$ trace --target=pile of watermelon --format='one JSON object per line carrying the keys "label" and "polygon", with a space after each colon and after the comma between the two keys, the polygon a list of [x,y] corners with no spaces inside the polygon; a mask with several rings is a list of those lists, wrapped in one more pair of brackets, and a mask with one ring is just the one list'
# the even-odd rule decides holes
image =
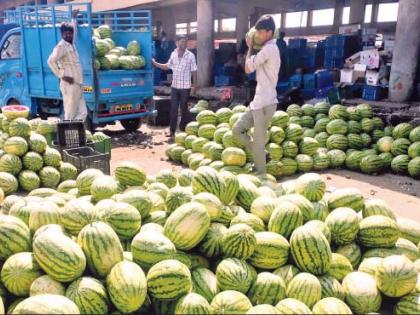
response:
{"label": "pile of watermelon", "polygon": [[[331,106],[326,103],[318,103],[314,105],[306,104],[301,106],[294,104],[290,105],[286,111],[276,111],[267,132],[266,152],[270,160],[267,165],[267,172],[276,177],[292,175],[297,172],[319,171],[330,168],[339,168],[343,167],[369,174],[376,174],[388,171],[400,174],[406,174],[420,179],[420,126],[415,127],[408,123],[400,123],[394,127],[386,125],[380,117],[374,117],[372,107],[367,104],[347,107],[339,104]],[[253,164],[252,152],[246,150],[240,139],[232,132],[234,125],[247,109],[244,105],[237,105],[233,109],[222,108],[215,112],[208,110],[200,111],[195,121],[188,124],[184,132],[176,134],[175,144],[169,146],[166,152],[170,160],[186,165],[192,169],[196,169],[200,166],[209,166],[219,170],[227,170],[238,174],[251,172]],[[251,138],[253,130],[249,130]]]}
{"label": "pile of watermelon", "polygon": [[390,298],[398,315],[420,313],[419,257],[420,223],[397,217],[385,202],[377,198],[367,199],[355,188],[329,190],[319,174],[307,173],[294,180],[278,183],[273,176],[238,175],[206,166],[199,167],[196,171],[185,169],[177,174],[170,170],[162,170],[155,176],[149,176],[134,163],[124,162],[117,166],[113,177],[105,175],[99,170],[89,169],[80,173],[75,180],[68,180],[56,188],[37,188],[24,197],[9,195],[3,200],[0,216],[0,313],[19,314],[227,314],[342,314],[378,312]]}
{"label": "pile of watermelon", "polygon": [[75,179],[77,175],[77,168],[71,164],[63,162],[59,151],[48,146],[46,138],[43,136],[54,132],[56,126],[45,121],[29,120],[25,117],[16,117],[13,114],[11,117],[7,111],[0,115],[0,187],[6,195],[16,192],[19,188],[24,191],[29,192],[40,187],[55,188],[63,181]]}

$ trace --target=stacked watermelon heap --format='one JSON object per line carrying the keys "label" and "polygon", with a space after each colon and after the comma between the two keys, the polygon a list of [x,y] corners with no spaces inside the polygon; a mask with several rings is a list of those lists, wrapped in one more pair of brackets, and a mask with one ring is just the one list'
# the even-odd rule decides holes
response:
{"label": "stacked watermelon heap", "polygon": [[0,186],[6,194],[14,193],[20,188],[25,191],[29,192],[40,187],[56,188],[60,182],[70,179],[75,179],[77,175],[77,169],[72,165],[62,161],[60,152],[48,146],[44,134],[52,133],[55,126],[45,121],[27,120],[28,111],[23,117],[18,117],[12,112],[4,111],[0,116]]}
{"label": "stacked watermelon heap", "polygon": [[155,177],[147,177],[144,171],[132,163],[126,162],[116,167],[115,177],[108,176],[95,169],[84,170],[76,179],[61,184],[57,190],[42,188],[34,190],[26,197],[9,196],[3,201],[0,217],[0,280],[0,313],[5,308],[10,314],[122,314],[129,313],[142,314],[307,314],[312,313],[343,314],[377,312],[388,297],[394,298],[396,315],[420,313],[419,257],[420,223],[396,217],[387,204],[379,199],[365,200],[357,189],[341,189],[329,192],[320,176],[313,173],[304,174],[296,180],[278,184],[273,176],[260,177],[244,174],[238,175],[204,166],[194,171],[186,169],[177,175],[171,170],[160,171]]}
{"label": "stacked watermelon heap", "polygon": [[[385,125],[381,118],[373,116],[372,107],[367,104],[347,107],[340,105],[329,106],[326,102],[313,105],[307,104],[300,106],[294,104],[287,107],[287,112],[278,111],[274,114],[267,135],[266,151],[271,160],[267,166],[267,172],[275,176],[287,176],[299,172],[319,171],[324,169],[344,167],[370,174],[374,174],[389,170],[402,174],[408,174],[415,178],[420,178],[420,126],[415,128],[408,123],[401,123],[394,127]],[[176,162],[181,162],[194,170],[201,166],[208,165],[218,170],[226,170],[238,173],[248,173],[252,168],[252,152],[247,152],[241,142],[232,132],[232,127],[246,110],[245,106],[239,105],[232,109],[226,108],[219,109],[216,113],[208,110],[201,111],[197,116],[197,120],[187,124],[185,132],[176,134],[175,143],[167,148],[167,157]]]}

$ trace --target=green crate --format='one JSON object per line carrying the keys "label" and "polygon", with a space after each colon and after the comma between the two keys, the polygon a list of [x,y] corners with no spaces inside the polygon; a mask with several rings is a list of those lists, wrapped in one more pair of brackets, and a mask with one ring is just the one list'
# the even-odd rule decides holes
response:
{"label": "green crate", "polygon": [[44,136],[46,140],[48,145],[51,146],[55,140],[56,138],[56,133],[47,133],[49,134],[45,134]]}
{"label": "green crate", "polygon": [[95,151],[103,153],[107,153],[111,154],[111,138],[109,137],[101,141],[93,143]]}

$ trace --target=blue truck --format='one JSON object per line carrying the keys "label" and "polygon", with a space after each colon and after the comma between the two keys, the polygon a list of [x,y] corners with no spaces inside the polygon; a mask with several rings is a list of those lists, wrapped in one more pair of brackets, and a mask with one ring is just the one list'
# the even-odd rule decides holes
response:
{"label": "blue truck", "polygon": [[[153,105],[152,31],[152,23],[151,12],[147,10],[137,11],[112,11],[93,13],[89,3],[83,4],[71,4],[24,6],[6,12],[3,29],[7,31],[0,38],[0,106],[21,104],[29,107],[33,117],[38,116],[45,120],[48,116],[59,116],[62,112],[62,97],[59,87],[59,81],[52,72],[47,63],[48,58],[56,44],[61,40],[60,26],[62,22],[70,22],[73,9],[80,9],[77,19],[78,27],[77,48],[82,65],[84,78],[83,89],[88,111],[88,124],[90,129],[120,121],[123,127],[128,131],[134,131],[140,127],[142,118],[157,114]],[[118,46],[126,46],[131,41],[135,40],[141,45],[141,53],[147,62],[141,70],[97,70],[95,66],[95,45],[93,39],[94,28],[104,24],[111,26],[113,39]]]}

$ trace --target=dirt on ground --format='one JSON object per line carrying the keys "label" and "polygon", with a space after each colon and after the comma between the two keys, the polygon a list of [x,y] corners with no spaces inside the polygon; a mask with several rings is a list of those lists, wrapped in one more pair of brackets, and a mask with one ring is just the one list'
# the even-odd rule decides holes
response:
{"label": "dirt on ground", "polygon": [[[337,170],[328,170],[322,173],[323,178],[327,181],[328,189],[351,187],[355,187],[361,190],[366,199],[376,197],[385,200],[399,216],[410,218],[420,222],[420,181],[406,176],[402,176],[389,173],[376,176],[372,176],[338,168]],[[173,169],[175,172],[181,170],[183,166],[175,165],[168,161],[165,155],[165,151],[168,144],[168,138],[164,135],[168,128],[158,127],[152,127],[145,124],[136,132],[129,133],[125,131],[121,125],[117,124],[114,126],[109,126],[103,129],[102,131],[112,137],[112,146],[111,173],[119,162],[127,160],[135,162],[146,170],[147,173],[153,175],[162,169]],[[279,182],[291,179],[292,177],[280,179]]]}

